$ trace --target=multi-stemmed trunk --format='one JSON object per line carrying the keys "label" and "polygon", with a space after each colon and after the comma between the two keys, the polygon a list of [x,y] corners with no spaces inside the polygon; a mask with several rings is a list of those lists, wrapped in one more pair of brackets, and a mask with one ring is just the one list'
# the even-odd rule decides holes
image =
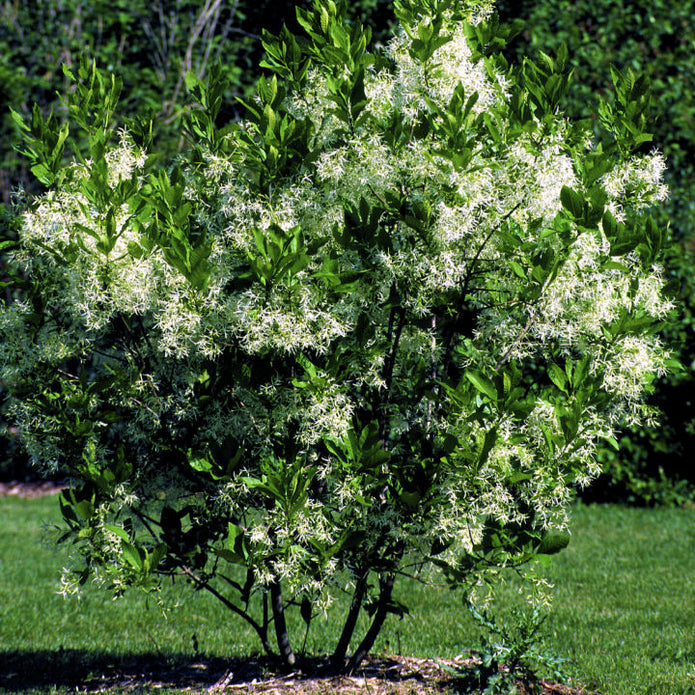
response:
{"label": "multi-stemmed trunk", "polygon": [[[351,603],[339,640],[330,660],[329,670],[334,673],[354,673],[360,666],[373,647],[374,643],[382,628],[386,619],[395,581],[395,573],[389,573],[379,577],[380,591],[375,612],[368,630],[351,656],[347,656],[366,594],[369,571],[365,571],[358,577]],[[297,665],[297,659],[291,647],[285,616],[285,612],[280,581],[274,581],[269,588],[270,600],[280,660],[283,668],[292,669]]]}
{"label": "multi-stemmed trunk", "polygon": [[392,572],[380,578],[380,593],[375,614],[369,629],[350,659],[345,669],[346,672],[351,673],[357,670],[372,648],[376,639],[382,628],[388,613],[388,607],[391,601],[392,592],[395,580],[395,576]]}

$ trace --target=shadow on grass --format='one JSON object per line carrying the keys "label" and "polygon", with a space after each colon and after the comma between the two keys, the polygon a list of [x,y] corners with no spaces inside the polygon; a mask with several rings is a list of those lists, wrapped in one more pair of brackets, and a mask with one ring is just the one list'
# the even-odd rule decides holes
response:
{"label": "shadow on grass", "polygon": [[77,688],[95,691],[103,688],[119,690],[143,689],[149,691],[148,685],[157,684],[157,688],[206,688],[216,683],[226,672],[229,667],[229,660],[220,658],[193,657],[189,655],[175,654],[162,655],[157,653],[119,654],[81,650],[61,649],[54,651],[0,651],[0,693],[37,692],[74,692]]}

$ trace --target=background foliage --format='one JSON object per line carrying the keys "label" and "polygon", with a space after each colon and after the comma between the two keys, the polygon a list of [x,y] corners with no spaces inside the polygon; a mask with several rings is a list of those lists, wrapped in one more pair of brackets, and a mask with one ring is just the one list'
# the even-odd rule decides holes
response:
{"label": "background foliage", "polygon": [[[125,82],[118,112],[121,119],[149,111],[155,113],[159,152],[173,152],[181,147],[181,116],[187,102],[184,80],[186,71],[193,70],[202,80],[218,60],[230,85],[221,119],[228,119],[239,114],[233,96],[247,94],[258,76],[257,65],[262,54],[260,39],[263,28],[277,34],[284,22],[296,28],[295,3],[266,0],[97,0],[87,3],[76,0],[41,0],[31,3],[15,0],[1,0],[0,7],[0,193],[0,202],[9,202],[12,187],[33,185],[22,162],[13,151],[16,135],[8,106],[27,116],[36,102],[46,114],[51,109],[64,116],[64,109],[56,93],[70,87],[59,65],[76,66],[81,55],[96,59],[100,67],[118,74]],[[382,35],[392,17],[391,3],[384,0],[359,0],[351,4],[351,12],[365,23],[380,26]],[[309,4],[304,0],[296,4],[301,7]]]}

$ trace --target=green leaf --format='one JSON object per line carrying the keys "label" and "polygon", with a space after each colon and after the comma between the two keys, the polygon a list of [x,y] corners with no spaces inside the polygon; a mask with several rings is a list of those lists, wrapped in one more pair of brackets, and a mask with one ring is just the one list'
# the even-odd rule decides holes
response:
{"label": "green leaf", "polygon": [[149,570],[153,570],[157,568],[161,561],[167,553],[168,547],[166,543],[161,542],[154,548],[149,557]]}
{"label": "green leaf", "polygon": [[508,263],[515,275],[522,280],[526,281],[528,279],[526,274],[522,266],[517,262],[513,260],[509,260]]}
{"label": "green leaf", "polygon": [[87,522],[93,516],[94,512],[94,505],[91,499],[84,499],[72,505],[76,513],[83,519]]}
{"label": "green leaf", "polygon": [[245,532],[243,528],[229,521],[228,526],[228,533],[226,541],[226,550],[228,551],[226,559],[237,564],[245,564],[249,557],[245,539]]}
{"label": "green leaf", "polygon": [[474,370],[466,370],[465,376],[477,390],[486,395],[495,402],[497,399],[497,391],[495,386],[491,380],[479,372]]}
{"label": "green leaf", "polygon": [[564,370],[562,370],[556,363],[550,363],[548,367],[548,374],[552,382],[563,392],[567,393],[567,386],[568,378]]}
{"label": "green leaf", "polygon": [[193,455],[189,450],[188,463],[192,469],[196,471],[201,472],[209,473],[213,468],[212,464],[209,460],[206,455]]}
{"label": "green leaf", "polygon": [[19,242],[12,240],[6,240],[8,241],[4,241],[0,242],[0,251],[3,251],[9,249],[15,248],[19,246]]}
{"label": "green leaf", "polygon": [[127,563],[131,565],[136,571],[143,571],[143,559],[137,547],[127,542],[123,542],[121,547],[122,547],[123,556]]}
{"label": "green leaf", "polygon": [[567,186],[563,186],[560,194],[562,206],[566,209],[576,218],[582,218],[584,211],[584,197],[572,189]]}
{"label": "green leaf", "polygon": [[482,467],[486,462],[490,452],[496,443],[498,430],[498,427],[493,427],[486,432],[482,449],[479,456],[478,464]]}
{"label": "green leaf", "polygon": [[566,531],[546,531],[537,550],[538,554],[544,554],[548,555],[558,553],[569,545],[570,539],[570,534]]}
{"label": "green leaf", "polygon": [[602,220],[602,224],[603,230],[609,240],[619,237],[625,228],[623,224],[617,221],[613,214],[608,210],[606,210],[603,215]]}
{"label": "green leaf", "polygon": [[603,438],[615,451],[619,451],[620,447],[619,443],[616,438],[611,436],[607,436]]}

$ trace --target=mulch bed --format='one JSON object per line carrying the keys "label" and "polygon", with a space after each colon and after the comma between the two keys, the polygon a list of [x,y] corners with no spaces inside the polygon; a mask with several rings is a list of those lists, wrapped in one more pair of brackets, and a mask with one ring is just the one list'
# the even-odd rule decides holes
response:
{"label": "mulch bed", "polygon": [[[53,668],[45,668],[48,664],[32,663],[32,655],[24,655],[21,665],[10,658],[10,671],[0,675],[0,693],[4,686],[12,692],[34,688],[55,687],[60,692],[101,693],[151,693],[165,688],[195,695],[248,693],[252,695],[439,695],[465,692],[473,695],[474,691],[460,689],[461,683],[446,670],[444,666],[465,666],[472,658],[449,661],[400,656],[370,657],[354,676],[321,675],[326,660],[316,659],[304,662],[302,669],[288,673],[278,673],[264,656],[245,659],[207,659],[202,657],[191,662],[174,663],[153,655],[137,656],[108,664],[108,657],[60,653],[54,655]],[[587,691],[542,681],[534,692],[538,695],[590,695]],[[528,691],[520,687],[518,695],[528,695]],[[45,653],[37,659],[44,660],[51,656]]]}
{"label": "mulch bed", "polygon": [[[399,656],[369,657],[362,668],[354,676],[322,676],[311,666],[305,674],[301,672],[282,675],[270,675],[257,672],[257,663],[245,661],[230,667],[227,673],[213,685],[207,688],[207,693],[230,692],[264,693],[270,695],[317,695],[321,694],[350,695],[361,693],[368,695],[429,695],[457,692],[458,681],[444,667],[457,665],[462,668],[474,658],[449,661]],[[575,690],[563,685],[541,682],[538,693],[544,695],[582,695],[582,691]],[[522,687],[518,692],[523,695],[524,691]]]}
{"label": "mulch bed", "polygon": [[0,497],[7,497],[12,496],[26,498],[32,498],[59,493],[66,485],[56,481],[46,481],[26,482],[10,481],[8,482],[0,482]]}

